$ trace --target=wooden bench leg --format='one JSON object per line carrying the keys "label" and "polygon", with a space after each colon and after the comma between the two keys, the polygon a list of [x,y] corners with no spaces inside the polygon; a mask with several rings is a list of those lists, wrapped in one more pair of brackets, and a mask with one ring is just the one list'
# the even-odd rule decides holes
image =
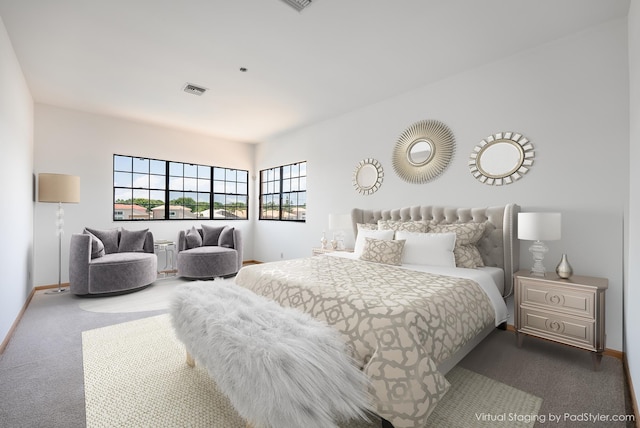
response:
{"label": "wooden bench leg", "polygon": [[186,362],[188,366],[193,367],[195,366],[195,361],[190,353],[187,350],[186,355]]}

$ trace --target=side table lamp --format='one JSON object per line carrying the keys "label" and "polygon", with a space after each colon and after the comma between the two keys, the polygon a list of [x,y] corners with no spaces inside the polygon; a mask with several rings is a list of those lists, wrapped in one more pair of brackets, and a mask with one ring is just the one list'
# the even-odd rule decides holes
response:
{"label": "side table lamp", "polygon": [[532,253],[534,262],[531,272],[532,275],[537,276],[544,277],[546,273],[543,260],[549,249],[543,241],[558,240],[561,238],[561,213],[518,213],[518,239],[534,241],[528,250]]}

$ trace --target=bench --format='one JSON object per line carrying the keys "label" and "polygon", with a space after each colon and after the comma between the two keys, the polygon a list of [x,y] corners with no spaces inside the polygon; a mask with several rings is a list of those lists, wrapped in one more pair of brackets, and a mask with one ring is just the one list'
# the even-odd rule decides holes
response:
{"label": "bench", "polygon": [[248,426],[267,427],[293,427],[318,428],[337,427],[336,422],[359,418],[367,419],[372,406],[368,390],[369,382],[363,372],[356,367],[338,331],[302,312],[292,308],[285,308],[272,301],[228,281],[198,282],[180,286],[174,294],[170,308],[172,323],[177,337],[186,347],[188,365],[193,366],[196,362],[204,366],[221,392],[226,395],[239,414],[248,422]]}

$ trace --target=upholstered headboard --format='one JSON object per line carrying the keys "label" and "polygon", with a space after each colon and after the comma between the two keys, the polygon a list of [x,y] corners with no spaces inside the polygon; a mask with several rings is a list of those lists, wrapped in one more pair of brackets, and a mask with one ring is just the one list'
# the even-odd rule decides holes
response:
{"label": "upholstered headboard", "polygon": [[521,210],[517,204],[509,204],[504,206],[476,208],[464,208],[429,206],[418,206],[389,210],[367,210],[354,208],[351,213],[354,235],[357,235],[357,223],[371,223],[375,224],[380,220],[413,221],[422,221],[434,224],[465,223],[469,222],[486,223],[485,232],[477,245],[486,266],[501,267],[504,271],[504,297],[509,296],[513,290],[513,273],[519,269],[519,243],[517,239],[517,213]]}

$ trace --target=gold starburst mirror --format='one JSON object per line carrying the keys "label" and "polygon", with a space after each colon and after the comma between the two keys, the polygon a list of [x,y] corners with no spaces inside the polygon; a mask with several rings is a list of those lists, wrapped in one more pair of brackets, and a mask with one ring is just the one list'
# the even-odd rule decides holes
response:
{"label": "gold starburst mirror", "polygon": [[455,150],[455,141],[452,131],[444,124],[435,120],[424,120],[415,123],[405,130],[398,139],[393,152],[392,162],[394,170],[404,180],[413,183],[424,183],[432,180],[442,173],[449,163]]}
{"label": "gold starburst mirror", "polygon": [[470,156],[469,165],[470,171],[474,177],[484,184],[493,185],[499,185],[510,184],[519,179],[528,172],[534,161],[534,150],[530,141],[519,133],[511,132],[501,132],[492,135],[481,141],[474,149]]}

